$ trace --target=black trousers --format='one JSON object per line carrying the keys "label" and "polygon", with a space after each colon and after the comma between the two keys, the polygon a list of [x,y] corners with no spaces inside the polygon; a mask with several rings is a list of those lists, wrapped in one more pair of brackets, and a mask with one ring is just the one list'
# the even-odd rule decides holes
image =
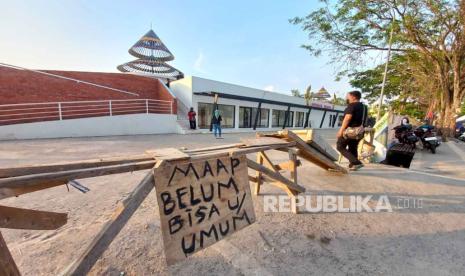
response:
{"label": "black trousers", "polygon": [[189,120],[190,125],[190,129],[196,129],[196,121],[194,120]]}
{"label": "black trousers", "polygon": [[342,137],[339,137],[337,141],[337,150],[347,159],[348,159],[351,165],[357,165],[362,163],[358,160],[358,154],[357,150],[360,140],[351,139],[347,139]]}

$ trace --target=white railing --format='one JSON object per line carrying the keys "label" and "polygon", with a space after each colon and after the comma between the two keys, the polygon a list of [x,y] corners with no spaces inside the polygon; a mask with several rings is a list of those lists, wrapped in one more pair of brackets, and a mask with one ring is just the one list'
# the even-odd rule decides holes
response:
{"label": "white railing", "polygon": [[158,114],[174,114],[174,101],[147,99],[136,99],[132,100],[115,100],[93,101],[77,101],[55,102],[33,103],[9,104],[0,105],[0,125],[15,124],[33,122],[56,120],[62,120],[91,117],[124,115],[129,114],[147,114],[151,113]]}

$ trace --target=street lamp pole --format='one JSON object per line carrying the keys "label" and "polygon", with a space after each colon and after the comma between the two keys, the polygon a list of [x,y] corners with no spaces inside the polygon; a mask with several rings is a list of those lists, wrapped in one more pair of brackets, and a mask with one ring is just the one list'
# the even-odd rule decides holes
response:
{"label": "street lamp pole", "polygon": [[[378,109],[376,119],[378,121],[380,120],[381,112],[381,110],[383,102],[385,87],[387,76],[388,67],[390,59],[392,46],[393,33],[394,29],[394,24],[392,24],[390,33],[388,50],[386,63],[385,64],[384,72],[381,90],[381,93],[378,105]],[[394,18],[393,21],[392,23],[394,23]]]}

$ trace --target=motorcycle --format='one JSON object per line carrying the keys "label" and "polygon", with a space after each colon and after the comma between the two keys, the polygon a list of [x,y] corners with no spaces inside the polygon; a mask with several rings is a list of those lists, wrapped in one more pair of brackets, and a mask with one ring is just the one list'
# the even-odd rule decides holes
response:
{"label": "motorcycle", "polygon": [[434,154],[436,153],[436,149],[440,144],[440,140],[438,139],[435,131],[433,131],[434,128],[430,126],[422,126],[417,128],[414,132],[417,137],[419,137],[422,144],[424,148],[429,150]]}
{"label": "motorcycle", "polygon": [[465,132],[463,133],[462,134],[462,135],[458,137],[459,140],[465,142]]}
{"label": "motorcycle", "polygon": [[412,145],[414,148],[416,145],[417,140],[418,142],[418,138],[415,134],[411,125],[409,124],[401,124],[401,125],[394,127],[395,133],[395,138],[400,142],[398,143]]}

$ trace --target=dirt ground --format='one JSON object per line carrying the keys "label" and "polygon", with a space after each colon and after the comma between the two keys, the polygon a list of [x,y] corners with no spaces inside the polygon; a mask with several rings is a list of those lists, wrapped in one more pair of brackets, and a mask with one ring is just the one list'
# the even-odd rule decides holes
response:
{"label": "dirt ground", "polygon": [[[340,175],[324,171],[305,161],[299,171],[299,183],[307,188],[306,194],[372,195],[375,199],[385,194],[394,208],[393,212],[371,213],[306,213],[300,214],[263,212],[263,196],[253,198],[257,221],[249,227],[173,266],[167,268],[164,257],[155,192],[151,193],[91,271],[91,275],[304,275],[464,275],[465,268],[465,143],[448,142],[441,146],[435,156],[419,149],[410,170],[371,164],[362,170],[348,175]],[[2,205],[69,213],[68,223],[56,231],[29,231],[2,229],[3,235],[23,275],[57,275],[80,254],[111,215],[117,205],[143,177],[144,171],[79,180],[92,190],[85,195],[72,188],[59,187],[0,201]],[[228,134],[224,140],[216,140],[210,135],[158,135],[0,142],[0,167],[44,163],[141,153],[147,149],[165,147],[186,147],[191,148],[238,142],[241,137],[252,137],[254,134]],[[284,194],[281,190],[265,184],[262,189],[263,194]],[[273,151],[271,158],[277,161],[287,159],[287,154]],[[329,143],[335,143],[334,132],[326,132]],[[412,203],[422,201],[422,208],[414,208]],[[400,208],[408,202],[410,208]]]}

